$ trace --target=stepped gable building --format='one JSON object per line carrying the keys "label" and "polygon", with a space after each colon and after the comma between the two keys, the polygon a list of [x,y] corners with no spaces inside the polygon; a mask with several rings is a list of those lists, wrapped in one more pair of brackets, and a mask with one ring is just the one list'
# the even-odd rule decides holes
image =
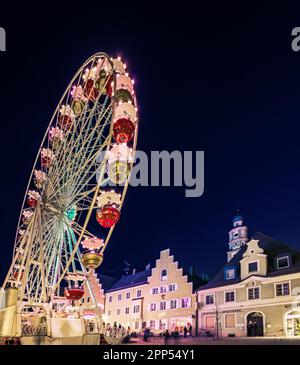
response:
{"label": "stepped gable building", "polygon": [[[201,287],[198,291],[197,299],[198,315],[198,330],[221,336],[300,336],[300,252],[260,232],[255,233],[250,241],[246,242],[247,230],[243,223],[242,218],[233,222],[239,222],[230,233],[228,261],[224,266],[208,284]],[[235,228],[239,230],[236,234]]]}
{"label": "stepped gable building", "polygon": [[196,309],[195,305],[196,297],[193,291],[193,285],[170,253],[169,249],[160,252],[160,256],[152,270],[148,264],[144,271],[132,273],[123,277],[118,281],[106,292],[105,301],[105,310],[104,321],[107,325],[120,324],[127,329],[138,332],[148,326],[153,333],[160,333],[168,329],[170,333],[175,332],[182,333],[185,326],[195,328],[195,317]]}

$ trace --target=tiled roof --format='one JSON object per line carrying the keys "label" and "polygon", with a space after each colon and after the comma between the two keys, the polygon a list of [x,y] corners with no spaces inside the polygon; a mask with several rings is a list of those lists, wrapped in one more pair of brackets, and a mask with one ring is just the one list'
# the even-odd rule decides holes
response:
{"label": "tiled roof", "polygon": [[[256,232],[252,238],[259,241],[258,243],[259,247],[263,249],[268,259],[268,266],[267,277],[271,277],[275,276],[288,274],[296,272],[300,272],[300,252],[297,250],[290,247],[285,244],[270,237],[260,232]],[[199,292],[200,291],[221,286],[230,285],[241,282],[239,272],[237,278],[229,280],[224,280],[224,270],[226,267],[233,266],[237,267],[239,270],[239,264],[247,248],[247,245],[244,245],[233,257],[215,276],[209,283],[199,288]],[[283,253],[290,254],[292,258],[292,263],[289,268],[277,270],[274,266],[274,260],[276,256]]]}
{"label": "tiled roof", "polygon": [[151,269],[147,270],[124,276],[119,280],[116,282],[114,284],[107,292],[110,292],[135,286],[147,283],[148,279],[148,277],[151,273]]}

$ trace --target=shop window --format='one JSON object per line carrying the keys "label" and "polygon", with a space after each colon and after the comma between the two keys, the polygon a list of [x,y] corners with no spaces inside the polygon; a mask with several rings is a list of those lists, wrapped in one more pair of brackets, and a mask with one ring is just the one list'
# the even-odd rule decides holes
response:
{"label": "shop window", "polygon": [[149,324],[150,330],[155,330],[155,320],[150,320]]}
{"label": "shop window", "polygon": [[164,320],[159,320],[159,329],[161,330],[165,330],[166,328],[166,324]]}
{"label": "shop window", "polygon": [[226,314],[224,318],[225,328],[235,328],[236,324],[235,323],[235,314]]}
{"label": "shop window", "polygon": [[205,319],[205,328],[208,329],[213,329],[215,326],[215,317],[213,316],[206,316]]}

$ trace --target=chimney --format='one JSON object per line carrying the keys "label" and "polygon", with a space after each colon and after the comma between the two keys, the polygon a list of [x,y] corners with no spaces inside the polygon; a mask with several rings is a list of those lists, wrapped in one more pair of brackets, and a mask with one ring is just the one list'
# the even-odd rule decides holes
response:
{"label": "chimney", "polygon": [[136,269],[134,267],[133,269],[133,275],[137,274],[136,273]]}
{"label": "chimney", "polygon": [[145,268],[146,271],[150,270],[151,265],[152,264],[148,263]]}

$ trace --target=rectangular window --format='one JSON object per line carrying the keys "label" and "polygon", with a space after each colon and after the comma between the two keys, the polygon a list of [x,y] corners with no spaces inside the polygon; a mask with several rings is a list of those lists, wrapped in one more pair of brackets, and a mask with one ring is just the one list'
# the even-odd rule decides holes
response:
{"label": "rectangular window", "polygon": [[151,303],[150,306],[150,311],[156,311],[156,303]]}
{"label": "rectangular window", "polygon": [[121,301],[122,297],[122,295],[120,294],[118,294],[118,301]]}
{"label": "rectangular window", "polygon": [[166,328],[166,324],[164,320],[160,320],[159,323],[159,329],[161,330],[165,330]]}
{"label": "rectangular window", "polygon": [[135,330],[138,330],[139,328],[139,323],[137,320],[135,323]]}
{"label": "rectangular window", "polygon": [[176,284],[170,284],[169,287],[169,291],[171,292],[176,290]]}
{"label": "rectangular window", "polygon": [[177,300],[175,299],[176,300],[171,300],[170,303],[170,309],[176,309],[177,307]]}
{"label": "rectangular window", "polygon": [[235,269],[227,269],[226,272],[226,278],[227,280],[234,279],[235,277]]}
{"label": "rectangular window", "polygon": [[160,310],[166,310],[166,302],[160,302]]}
{"label": "rectangular window", "polygon": [[225,328],[235,328],[235,315],[233,314],[226,314],[225,317]]}
{"label": "rectangular window", "polygon": [[252,262],[248,264],[248,271],[249,273],[258,271],[258,265],[257,260],[256,262]]}
{"label": "rectangular window", "polygon": [[233,291],[229,292],[226,292],[225,295],[225,302],[234,302],[235,300],[235,292]]}
{"label": "rectangular window", "polygon": [[161,286],[160,291],[160,293],[165,293],[167,291],[167,287],[165,286]]}
{"label": "rectangular window", "polygon": [[181,301],[181,308],[188,308],[190,305],[190,298],[182,298]]}
{"label": "rectangular window", "polygon": [[120,315],[120,309],[117,309],[117,315]]}
{"label": "rectangular window", "polygon": [[281,284],[276,284],[276,296],[281,296],[290,295],[290,288],[289,283],[279,283]]}
{"label": "rectangular window", "polygon": [[248,291],[248,300],[250,300],[259,299],[260,297],[260,291],[258,287],[254,288],[249,288]]}
{"label": "rectangular window", "polygon": [[140,310],[140,306],[139,305],[135,305],[133,308],[133,313],[139,313]]}
{"label": "rectangular window", "polygon": [[130,299],[130,292],[127,292],[126,295],[126,299]]}
{"label": "rectangular window", "polygon": [[155,320],[150,320],[150,324],[149,322],[150,326],[150,330],[155,330]]}
{"label": "rectangular window", "polygon": [[141,289],[137,290],[136,297],[141,297],[141,290],[139,290]]}
{"label": "rectangular window", "polygon": [[206,305],[214,304],[214,295],[212,294],[208,294],[210,295],[206,295],[206,299],[205,301]]}
{"label": "rectangular window", "polygon": [[109,296],[109,303],[112,303],[112,296]]}
{"label": "rectangular window", "polygon": [[283,257],[277,258],[277,268],[280,269],[289,267],[289,258],[290,257],[287,256]]}
{"label": "rectangular window", "polygon": [[153,295],[158,294],[159,291],[158,288],[154,288],[153,287],[152,292]]}
{"label": "rectangular window", "polygon": [[125,309],[125,314],[129,314],[130,309],[131,308],[127,307]]}
{"label": "rectangular window", "polygon": [[215,326],[215,317],[213,316],[206,316],[205,319],[205,328],[208,329],[213,329]]}

